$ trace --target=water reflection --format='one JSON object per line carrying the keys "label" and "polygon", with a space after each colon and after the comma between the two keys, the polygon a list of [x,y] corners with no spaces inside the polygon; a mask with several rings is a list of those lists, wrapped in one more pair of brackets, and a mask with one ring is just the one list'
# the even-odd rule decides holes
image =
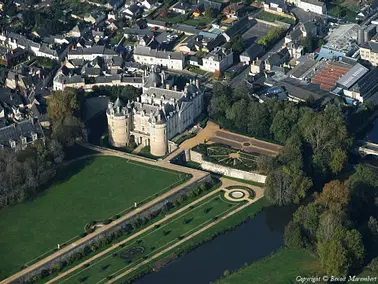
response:
{"label": "water reflection", "polygon": [[170,284],[206,284],[221,277],[225,270],[234,270],[240,268],[246,263],[250,263],[269,255],[283,245],[283,234],[285,225],[290,220],[295,207],[276,208],[268,208],[246,223],[240,226],[233,231],[227,233],[209,242],[186,254],[174,261],[158,272],[152,273],[136,281],[137,284],[155,284],[159,283]]}

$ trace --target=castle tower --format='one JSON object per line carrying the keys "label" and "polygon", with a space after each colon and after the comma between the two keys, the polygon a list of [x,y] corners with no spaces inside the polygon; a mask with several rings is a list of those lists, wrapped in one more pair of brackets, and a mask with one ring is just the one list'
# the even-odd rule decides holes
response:
{"label": "castle tower", "polygon": [[167,131],[167,127],[163,112],[161,111],[160,110],[157,116],[152,118],[150,132],[150,151],[152,155],[157,156],[164,156],[167,152],[168,146]]}
{"label": "castle tower", "polygon": [[131,113],[128,109],[124,107],[120,99],[118,97],[115,103],[109,103],[108,108],[106,113],[107,115],[108,127],[109,137],[109,141],[113,147],[122,147],[129,146],[130,142]]}

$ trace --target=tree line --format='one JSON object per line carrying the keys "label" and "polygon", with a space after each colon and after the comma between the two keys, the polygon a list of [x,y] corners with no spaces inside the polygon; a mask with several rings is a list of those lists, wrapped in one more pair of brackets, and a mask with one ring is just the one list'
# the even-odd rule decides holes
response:
{"label": "tree line", "polygon": [[249,90],[245,83],[241,83],[234,89],[217,82],[213,87],[213,93],[208,108],[209,116],[223,127],[249,136],[276,141],[285,145],[277,158],[259,157],[257,162],[259,170],[267,174],[266,189],[265,194],[272,203],[282,205],[293,203],[299,203],[308,193],[314,182],[314,176],[317,183],[323,182],[333,175],[340,173],[347,164],[348,152],[352,145],[352,141],[349,137],[344,116],[341,109],[337,106],[330,104],[321,110],[315,111],[305,104],[296,104],[291,102],[272,100],[265,103],[260,103],[253,97],[249,95]]}
{"label": "tree line", "polygon": [[377,207],[378,183],[377,174],[371,169],[366,166],[358,165],[354,173],[346,181],[340,180],[333,180],[325,185],[322,191],[315,195],[314,201],[306,205],[300,206],[294,215],[293,219],[287,226],[285,230],[285,245],[291,248],[305,248],[313,253],[317,254],[324,270],[328,275],[341,276],[352,275],[361,270],[362,266],[367,264],[375,276],[378,271],[378,234]]}

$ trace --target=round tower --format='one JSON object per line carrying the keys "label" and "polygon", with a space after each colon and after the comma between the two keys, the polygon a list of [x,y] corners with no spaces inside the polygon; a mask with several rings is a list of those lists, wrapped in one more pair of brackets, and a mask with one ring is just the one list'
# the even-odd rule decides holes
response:
{"label": "round tower", "polygon": [[166,122],[161,114],[159,114],[156,120],[152,121],[151,126],[151,131],[150,135],[151,139],[150,144],[150,151],[152,155],[157,156],[164,156],[167,152],[168,146],[167,131],[167,127]]}
{"label": "round tower", "polygon": [[130,124],[131,126],[130,118],[130,114],[126,108],[124,108],[122,104],[118,98],[114,104],[110,103],[106,112],[107,116],[108,125],[109,139],[110,144],[115,147],[124,147],[129,145],[130,141]]}

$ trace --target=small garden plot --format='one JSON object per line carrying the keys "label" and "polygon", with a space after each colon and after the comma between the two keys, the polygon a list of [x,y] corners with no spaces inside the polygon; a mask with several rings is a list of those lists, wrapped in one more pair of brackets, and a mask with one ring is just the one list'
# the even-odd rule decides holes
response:
{"label": "small garden plot", "polygon": [[250,171],[256,169],[256,159],[259,154],[255,153],[254,155],[220,144],[212,144],[208,145],[202,144],[192,149],[199,152],[203,155],[203,159],[222,165],[232,167],[237,169]]}

